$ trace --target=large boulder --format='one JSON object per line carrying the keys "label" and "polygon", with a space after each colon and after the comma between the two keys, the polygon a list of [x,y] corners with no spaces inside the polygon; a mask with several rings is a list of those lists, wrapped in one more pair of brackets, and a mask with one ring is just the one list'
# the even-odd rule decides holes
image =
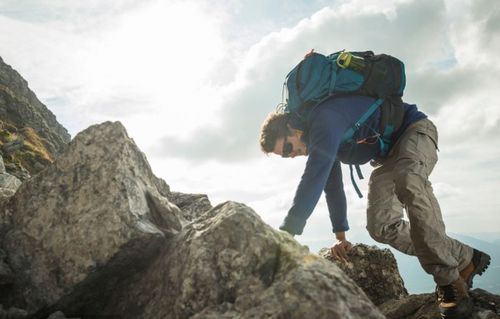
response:
{"label": "large boulder", "polygon": [[165,242],[165,237],[171,236],[181,229],[182,218],[179,209],[160,193],[168,191],[157,187],[163,184],[154,176],[144,155],[129,137],[121,124],[109,122],[91,127],[78,135],[70,144],[67,151],[51,166],[31,179],[24,182],[15,195],[8,200],[0,211],[3,223],[3,246],[16,279],[12,291],[12,304],[33,311],[54,303],[73,290],[83,289],[87,285],[96,285],[101,280],[115,280],[148,265],[150,260]]}
{"label": "large boulder", "polygon": [[[310,252],[305,247],[298,244],[290,235],[276,231],[264,223],[254,211],[245,205],[233,202],[227,202],[217,206],[187,225],[168,245],[163,247],[158,257],[147,270],[119,283],[111,297],[105,303],[86,305],[78,303],[78,297],[68,299],[58,306],[68,316],[90,316],[96,315],[124,318],[290,318],[383,318],[376,307],[372,304],[360,288],[333,264]],[[57,310],[53,307],[47,313]]]}

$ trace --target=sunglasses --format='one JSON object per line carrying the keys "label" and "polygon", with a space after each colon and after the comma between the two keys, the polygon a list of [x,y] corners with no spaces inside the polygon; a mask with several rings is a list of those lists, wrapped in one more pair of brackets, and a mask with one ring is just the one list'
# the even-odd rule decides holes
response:
{"label": "sunglasses", "polygon": [[293,150],[293,144],[287,141],[287,136],[285,136],[284,139],[282,151],[282,157],[285,158],[289,157]]}

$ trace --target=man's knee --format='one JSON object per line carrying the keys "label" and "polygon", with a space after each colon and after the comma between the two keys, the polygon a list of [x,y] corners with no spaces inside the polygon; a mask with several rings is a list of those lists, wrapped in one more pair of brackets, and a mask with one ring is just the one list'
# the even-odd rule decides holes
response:
{"label": "man's knee", "polygon": [[367,227],[366,227],[370,236],[376,241],[381,243],[385,243],[387,242],[387,238],[386,234],[384,230],[384,226],[379,224],[376,224],[372,225],[367,225]]}
{"label": "man's knee", "polygon": [[388,244],[393,244],[395,240],[399,237],[399,233],[403,231],[406,226],[404,221],[402,219],[397,221],[393,221],[392,223],[382,224],[377,224],[367,225],[368,232],[373,239],[378,242]]}

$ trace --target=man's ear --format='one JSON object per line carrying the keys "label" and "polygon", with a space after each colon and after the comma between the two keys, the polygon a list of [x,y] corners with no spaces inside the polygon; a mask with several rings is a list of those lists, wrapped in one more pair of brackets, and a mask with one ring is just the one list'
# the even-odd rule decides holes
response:
{"label": "man's ear", "polygon": [[291,126],[289,125],[291,124],[287,124],[287,126],[289,130],[293,135],[298,137],[300,139],[303,134],[303,131],[301,130],[296,129]]}

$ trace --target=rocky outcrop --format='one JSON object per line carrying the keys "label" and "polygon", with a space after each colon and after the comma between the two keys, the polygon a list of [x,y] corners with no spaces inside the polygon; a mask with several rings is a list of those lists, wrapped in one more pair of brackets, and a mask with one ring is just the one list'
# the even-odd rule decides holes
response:
{"label": "rocky outcrop", "polygon": [[54,147],[54,153],[58,153],[62,152],[65,146],[70,139],[70,136],[67,131],[56,119],[55,115],[42,103],[38,99],[35,94],[28,86],[27,81],[22,78],[20,74],[7,64],[0,58],[0,92],[2,98],[0,100],[0,118],[7,119],[21,127],[29,126],[39,132],[41,136],[47,139],[50,145]]}
{"label": "rocky outcrop", "polygon": [[70,138],[66,129],[58,123],[54,115],[45,105],[41,103],[33,92],[29,89],[28,84],[12,67],[8,65],[0,58],[0,151],[5,160],[8,172],[22,180],[29,178],[33,174],[39,172],[53,161],[55,157],[63,151]]}
{"label": "rocky outcrop", "polygon": [[212,207],[207,195],[203,194],[188,194],[176,192],[171,192],[168,196],[170,201],[181,209],[185,218],[189,221],[199,217],[204,213],[210,210]]}
{"label": "rocky outcrop", "polygon": [[379,305],[389,300],[396,299],[400,299],[408,295],[403,280],[400,275],[395,257],[388,249],[383,249],[373,246],[369,246],[362,244],[358,244],[353,247],[349,254],[349,263],[344,263],[336,260],[331,254],[329,249],[321,249],[320,255],[336,264],[340,268],[363,289],[363,290],[374,304]]}
{"label": "rocky outcrop", "polygon": [[6,172],[5,166],[3,160],[3,159],[0,155],[0,201],[6,198],[10,197],[15,194],[15,193],[20,186],[21,185],[21,181],[19,179],[12,175]]}
{"label": "rocky outcrop", "polygon": [[4,301],[4,308],[24,308],[35,318],[46,318],[60,310],[69,317],[116,316],[122,318],[384,318],[380,312],[357,285],[334,264],[310,252],[287,234],[279,232],[266,225],[255,212],[243,204],[228,202],[212,207],[205,196],[173,193],[165,182],[153,175],[145,157],[127,135],[120,123],[107,123],[94,126],[77,135],[55,163],[22,184],[14,196],[0,204],[1,242],[14,277]]}
{"label": "rocky outcrop", "polygon": [[[333,258],[329,249],[322,249],[319,254],[328,260],[333,262],[361,287],[370,299],[376,304],[387,319],[433,319],[441,317],[434,293],[408,295],[402,279],[399,273],[396,261],[389,249],[381,249],[375,246],[369,246],[357,243],[349,253],[349,262],[345,264]],[[500,297],[479,289],[475,289],[470,293],[475,305],[473,317],[469,319],[500,319]]]}
{"label": "rocky outcrop", "polygon": [[[383,312],[387,319],[427,319],[440,318],[439,308],[436,303],[436,299],[435,294],[431,293],[426,294],[410,295],[398,300],[391,300],[379,306],[380,310]],[[474,301],[474,313],[470,319],[500,319],[500,296],[493,295],[481,289],[473,289],[470,294]]]}
{"label": "rocky outcrop", "polygon": [[0,250],[0,287],[12,284],[14,281],[14,276],[10,267],[7,263],[6,258],[6,253],[2,250]]}
{"label": "rocky outcrop", "polygon": [[[289,235],[278,232],[263,223],[259,216],[243,204],[228,202],[217,206],[188,225],[163,249],[158,258],[146,271],[122,282],[109,300],[101,305],[94,303],[92,307],[83,307],[75,302],[81,298],[70,298],[58,307],[69,316],[80,314],[91,316],[97,313],[107,316],[117,315],[121,318],[327,318],[383,318],[358,287],[337,268],[316,255],[310,254],[306,248],[297,244]],[[356,298],[356,302],[352,304],[352,298]]]}
{"label": "rocky outcrop", "polygon": [[3,237],[3,245],[16,278],[12,294],[12,303],[31,311],[54,303],[78,285],[86,285],[85,280],[98,274],[107,273],[112,281],[114,272],[126,277],[129,272],[146,265],[165,241],[165,236],[171,236],[181,228],[180,210],[165,199],[156,188],[157,182],[144,156],[127,136],[123,127],[119,124],[107,123],[90,129],[78,135],[69,147],[68,151],[57,160],[55,164],[22,185],[16,194],[5,204],[3,220],[8,222],[8,229]]}
{"label": "rocky outcrop", "polygon": [[2,305],[0,303],[0,318],[5,319],[25,319],[28,315],[28,314],[25,310],[13,307],[12,307],[8,309],[4,309]]}

